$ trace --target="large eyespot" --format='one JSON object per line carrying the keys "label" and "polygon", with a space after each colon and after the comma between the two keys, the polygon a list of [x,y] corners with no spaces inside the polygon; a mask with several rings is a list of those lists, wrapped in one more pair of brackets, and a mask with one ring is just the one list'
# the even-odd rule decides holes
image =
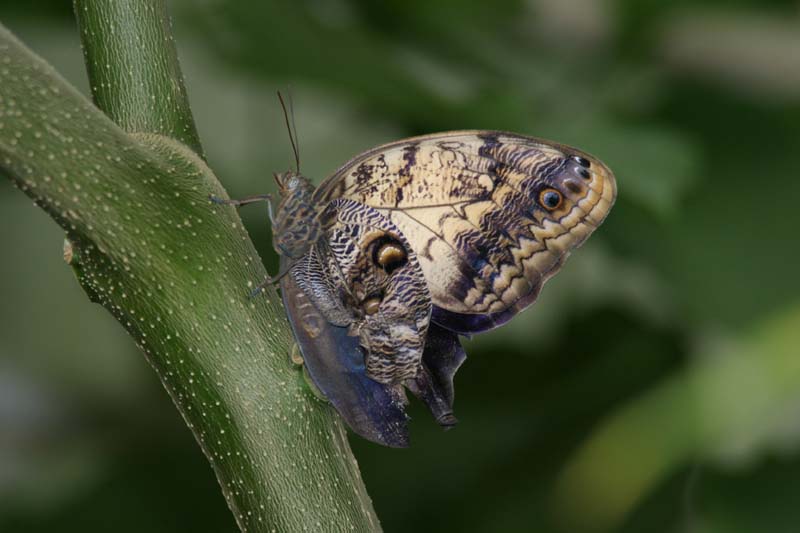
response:
{"label": "large eyespot", "polygon": [[373,246],[373,262],[390,274],[398,268],[407,263],[407,252],[401,243],[396,239],[388,235],[385,235],[376,240]]}
{"label": "large eyespot", "polygon": [[546,209],[550,211],[557,209],[561,205],[562,201],[562,196],[560,192],[552,188],[548,188],[540,192],[539,199],[540,204]]}

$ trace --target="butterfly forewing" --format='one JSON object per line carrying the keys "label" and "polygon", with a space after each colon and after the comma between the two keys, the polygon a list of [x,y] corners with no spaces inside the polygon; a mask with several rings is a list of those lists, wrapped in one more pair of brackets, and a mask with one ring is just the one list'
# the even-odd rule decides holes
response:
{"label": "butterfly forewing", "polygon": [[317,189],[314,200],[320,203],[343,197],[371,207],[393,222],[416,253],[434,304],[433,320],[454,331],[472,334],[501,324],[534,301],[543,283],[559,269],[570,252],[584,241],[608,214],[616,195],[615,177],[602,162],[573,148],[525,136],[501,132],[469,131],[447,133],[403,140],[371,150],[347,163]]}

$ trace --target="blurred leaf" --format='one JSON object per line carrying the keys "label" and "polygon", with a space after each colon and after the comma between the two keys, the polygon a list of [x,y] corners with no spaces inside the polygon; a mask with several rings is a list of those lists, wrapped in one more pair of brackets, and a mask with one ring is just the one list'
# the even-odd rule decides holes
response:
{"label": "blurred leaf", "polygon": [[696,8],[677,12],[665,25],[660,47],[666,62],[673,70],[729,87],[758,99],[763,98],[797,101],[800,94],[800,19],[796,16],[774,15],[752,10],[717,10],[711,11],[706,8]]}
{"label": "blurred leaf", "polygon": [[[672,472],[696,456],[715,458],[736,456],[748,458],[765,450],[777,431],[782,435],[787,409],[792,409],[795,420],[800,414],[800,360],[797,356],[797,347],[800,343],[800,307],[795,307],[762,322],[745,334],[739,343],[698,359],[683,372],[671,378],[612,414],[579,449],[565,468],[554,500],[562,519],[573,528],[604,530],[618,523],[642,497]],[[796,440],[792,446],[796,451],[800,440]]]}
{"label": "blurred leaf", "polygon": [[763,531],[771,533],[794,533],[800,520],[800,493],[796,490],[798,477],[800,473],[800,462],[795,454],[794,458],[771,458],[759,465],[760,467],[724,471],[714,470],[706,466],[698,466],[691,472],[687,485],[685,516],[688,528],[699,533],[749,533]]}

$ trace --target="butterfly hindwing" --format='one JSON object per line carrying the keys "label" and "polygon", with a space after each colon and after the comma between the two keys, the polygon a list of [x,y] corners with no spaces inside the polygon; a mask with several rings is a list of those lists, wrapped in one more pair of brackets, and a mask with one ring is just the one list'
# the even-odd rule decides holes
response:
{"label": "butterfly hindwing", "polygon": [[[390,386],[377,382],[367,377],[364,362],[364,355],[359,346],[359,338],[347,334],[347,328],[334,325],[325,318],[298,283],[295,277],[290,274],[281,279],[281,293],[289,321],[311,379],[342,417],[351,429],[368,440],[392,447],[408,447],[407,415],[405,415],[404,394],[400,385]],[[290,260],[283,258],[281,267],[287,268]]]}
{"label": "butterfly hindwing", "polygon": [[[359,346],[359,338],[348,334],[347,328],[334,325],[326,319],[291,274],[281,280],[281,290],[284,304],[292,329],[311,379],[339,413],[351,429],[368,440],[390,447],[407,447],[409,441],[403,384],[427,405],[437,422],[447,429],[457,423],[453,413],[454,390],[453,383],[454,375],[466,357],[457,334],[433,324],[429,325],[422,361],[415,377],[400,384],[383,384],[367,376],[363,349]],[[286,267],[289,261],[283,258],[281,267]]]}
{"label": "butterfly hindwing", "polygon": [[429,344],[428,333],[432,305],[426,283],[416,257],[407,240],[388,219],[373,209],[348,199],[338,199],[331,202],[320,214],[323,237],[292,269],[281,285],[285,305],[311,378],[355,431],[371,440],[392,446],[406,446],[407,432],[403,412],[404,402],[403,383],[427,403],[441,424],[449,426],[455,423],[452,413],[452,377],[464,356],[455,334],[436,328]]}
{"label": "butterfly hindwing", "polygon": [[372,208],[348,199],[338,199],[331,202],[320,215],[324,237],[315,249],[325,265],[324,270],[334,290],[330,297],[351,311],[353,319],[348,326],[352,335],[357,335],[365,352],[367,374],[378,382],[394,384],[415,376],[423,354],[432,305],[428,288],[415,254],[401,232],[385,217]]}

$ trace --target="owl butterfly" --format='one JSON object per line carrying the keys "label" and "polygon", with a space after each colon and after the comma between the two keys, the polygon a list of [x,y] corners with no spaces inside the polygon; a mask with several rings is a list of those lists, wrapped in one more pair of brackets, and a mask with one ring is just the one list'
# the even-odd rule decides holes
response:
{"label": "owl butterfly", "polygon": [[290,323],[312,380],[354,431],[373,442],[395,447],[408,446],[405,388],[426,404],[439,424],[447,428],[455,424],[453,376],[466,357],[459,338],[496,328],[533,303],[546,280],[557,272],[571,252],[601,224],[614,203],[616,192],[614,175],[602,162],[574,148],[516,134],[493,131],[457,131],[406,139],[375,148],[348,162],[316,188],[297,171],[276,175],[282,197],[273,221],[274,247],[281,257],[280,287]]}

